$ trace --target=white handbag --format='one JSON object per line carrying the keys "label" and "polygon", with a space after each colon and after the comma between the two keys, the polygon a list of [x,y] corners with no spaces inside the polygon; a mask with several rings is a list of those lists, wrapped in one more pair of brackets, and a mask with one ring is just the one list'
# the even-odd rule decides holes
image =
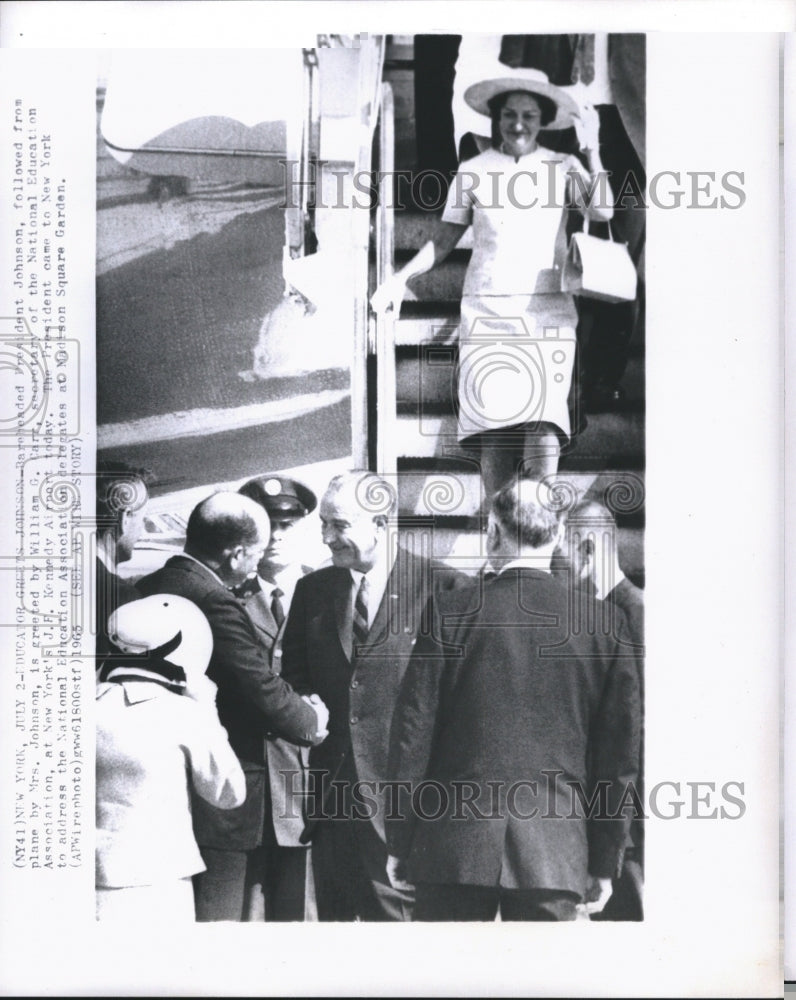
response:
{"label": "white handbag", "polygon": [[572,235],[562,274],[562,291],[601,301],[612,303],[635,300],[637,290],[637,272],[626,245],[613,240],[609,224],[609,239],[603,239],[590,235],[588,231],[588,219],[584,219],[584,231]]}

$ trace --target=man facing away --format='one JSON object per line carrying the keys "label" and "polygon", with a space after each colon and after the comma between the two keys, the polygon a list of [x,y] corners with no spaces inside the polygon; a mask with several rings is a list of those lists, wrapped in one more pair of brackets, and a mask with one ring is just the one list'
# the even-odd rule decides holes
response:
{"label": "man facing away", "polygon": [[385,800],[380,787],[387,775],[390,722],[404,673],[416,640],[423,627],[423,610],[431,594],[460,584],[462,576],[409,550],[410,538],[400,538],[394,526],[398,499],[392,485],[371,472],[353,472],[334,477],[320,503],[323,542],[331,549],[333,565],[305,576],[297,583],[283,642],[283,675],[300,691],[317,691],[330,710],[328,740],[311,750],[310,759],[314,797],[311,801],[312,852],[319,920],[405,920],[411,918],[412,891],[390,884],[386,873]]}
{"label": "man facing away", "polygon": [[[635,654],[638,673],[643,715],[644,699],[643,657],[644,641],[644,608],[643,591],[626,578],[619,565],[616,524],[613,515],[603,504],[586,498],[571,509],[566,518],[566,532],[558,556],[576,588],[575,595],[581,618],[585,615],[607,627],[616,630],[622,623],[615,618],[617,609],[624,617],[628,629],[624,641],[628,655]],[[599,920],[626,920],[639,921],[643,919],[643,876],[644,830],[642,817],[634,817],[630,827],[628,843],[621,875],[614,881],[612,895],[603,911],[594,917]],[[643,732],[639,754],[638,794],[643,798]]]}
{"label": "man facing away", "polygon": [[564,530],[545,485],[521,479],[496,493],[489,518],[487,545],[496,578],[437,598],[433,633],[418,642],[397,704],[391,739],[390,770],[397,807],[387,821],[392,879],[417,885],[416,920],[493,920],[499,911],[503,920],[574,920],[581,900],[591,912],[604,906],[621,858],[627,824],[624,814],[637,766],[640,717],[638,681],[633,659],[624,658],[614,637],[570,630],[569,592],[550,572],[551,558]]}
{"label": "man facing away", "polygon": [[194,800],[194,830],[207,870],[195,880],[197,921],[258,919],[262,913],[262,847],[264,824],[270,810],[266,776],[266,736],[273,734],[300,745],[313,745],[325,739],[328,714],[320,700],[301,697],[269,665],[269,651],[244,607],[231,590],[254,572],[268,545],[270,528],[267,513],[249,497],[220,491],[197,504],[189,518],[184,552],[138,583],[141,594],[172,593],[192,600],[206,615],[213,634],[213,652],[207,675],[218,687],[217,704],[219,717],[246,776],[247,800],[240,808],[224,811]]}

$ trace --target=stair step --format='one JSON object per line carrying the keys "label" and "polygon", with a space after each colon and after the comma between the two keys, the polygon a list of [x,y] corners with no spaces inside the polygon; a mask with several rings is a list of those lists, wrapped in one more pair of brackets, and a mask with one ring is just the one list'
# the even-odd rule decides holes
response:
{"label": "stair step", "polygon": [[[455,343],[440,343],[430,345],[426,343],[418,349],[411,347],[399,347],[396,351],[396,379],[397,405],[399,410],[406,410],[407,404],[413,404],[416,411],[434,404],[445,403],[450,413],[457,394],[457,383],[456,366],[458,351]],[[438,332],[440,340],[447,333],[453,332],[450,326],[443,326]]]}
{"label": "stair step", "polygon": [[[402,321],[396,323],[396,370],[397,404],[399,412],[409,413],[419,410],[421,399],[426,413],[431,407],[439,413],[450,412],[457,395],[455,325],[449,322],[435,327],[426,323],[425,328],[430,336],[416,348],[410,342],[419,332],[425,321]],[[623,401],[604,406],[605,410],[616,413],[637,411],[644,408],[645,390],[645,365],[643,357],[635,357],[630,359],[621,383],[626,395]],[[586,405],[586,412],[596,414],[597,410]]]}
{"label": "stair step", "polygon": [[[456,304],[452,307],[458,312],[462,296],[465,275],[467,267],[466,251],[454,251],[454,255],[430,271],[413,278],[407,287],[407,297],[404,301],[403,306],[413,301],[429,304],[442,304],[448,312],[451,308],[451,303]],[[376,274],[375,257],[371,257],[369,268],[369,287],[375,290],[377,283]]]}
{"label": "stair step", "polygon": [[394,153],[396,166],[416,163],[417,157],[415,115],[414,70],[411,64],[403,65],[397,61],[392,63],[389,78],[393,93],[394,109],[394,126],[395,144]]}
{"label": "stair step", "polygon": [[409,320],[419,321],[424,320],[430,322],[444,320],[458,323],[459,319],[461,298],[453,298],[446,300],[441,300],[418,301],[414,299],[404,299],[400,314],[400,321]]}
{"label": "stair step", "polygon": [[[403,467],[399,479],[399,517],[432,517],[478,519],[485,499],[482,483],[476,464],[465,471],[432,471]],[[626,527],[643,527],[645,487],[643,473],[613,470],[600,473],[578,472],[564,473],[556,477],[556,483],[561,490],[562,501],[569,506],[586,498],[603,502],[614,515],[619,525]]]}
{"label": "stair step", "polygon": [[[404,251],[416,251],[432,238],[436,231],[441,220],[441,211],[423,211],[397,210],[394,215],[394,243],[396,255]],[[473,243],[473,227],[468,227],[457,245],[458,250],[472,249]],[[433,193],[430,188],[427,197],[432,197]]]}
{"label": "stair step", "polygon": [[469,259],[469,252],[454,250],[450,257],[432,270],[412,279],[408,287],[416,301],[425,302],[448,302],[453,301],[460,303],[463,293],[464,281]]}
{"label": "stair step", "polygon": [[[471,248],[459,248],[457,247],[450,252],[443,262],[435,266],[432,273],[440,271],[446,266],[453,264],[462,264],[466,266],[471,257]],[[415,249],[396,249],[394,256],[395,264],[399,267],[410,260],[415,256]]]}
{"label": "stair step", "polygon": [[[423,344],[445,342],[454,337],[459,323],[458,305],[455,312],[442,316],[405,315],[406,307],[409,303],[405,303],[401,313],[401,318],[394,324],[395,342],[397,348],[412,347],[416,348]],[[417,349],[413,355],[419,362]],[[424,303],[410,303],[419,307]]]}
{"label": "stair step", "polygon": [[[576,437],[561,459],[560,465],[561,471],[598,471],[612,468],[636,470],[644,466],[644,412],[621,413],[602,413],[590,415],[587,429]],[[406,457],[429,458],[443,456],[466,459],[473,457],[457,441],[457,421],[455,416],[435,414],[426,406],[420,413],[397,415],[396,442],[399,456]]]}
{"label": "stair step", "polygon": [[[409,518],[401,522],[401,528],[405,536],[414,536],[414,550],[429,555],[469,575],[474,575],[481,570],[487,559],[486,532],[477,530],[462,530],[456,525],[446,524],[445,519],[437,519],[435,524]],[[617,532],[617,542],[620,567],[628,578],[638,586],[644,587],[644,529],[620,527]]]}
{"label": "stair step", "polygon": [[[408,286],[408,294],[404,304],[413,301],[425,303],[444,303],[446,309],[450,309],[449,303],[455,303],[455,310],[458,311],[462,296],[465,275],[468,262],[468,252],[456,250],[450,257],[432,270],[412,279]],[[375,259],[371,259],[369,279],[371,288],[376,288],[376,276]],[[397,260],[397,267],[402,262]]]}

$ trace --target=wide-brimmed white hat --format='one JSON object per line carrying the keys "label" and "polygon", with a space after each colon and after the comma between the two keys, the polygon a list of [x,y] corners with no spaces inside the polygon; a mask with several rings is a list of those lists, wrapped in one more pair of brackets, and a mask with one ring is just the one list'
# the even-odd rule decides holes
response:
{"label": "wide-brimmed white hat", "polygon": [[195,680],[205,674],[214,647],[211,628],[203,612],[191,600],[175,595],[162,593],[153,595],[122,605],[113,612],[108,623],[108,633],[112,643],[123,653],[142,657],[142,667],[146,667],[146,654],[162,652],[162,657],[172,664],[182,668],[189,680]]}
{"label": "wide-brimmed white hat", "polygon": [[489,101],[501,93],[516,91],[523,91],[544,97],[552,101],[556,107],[556,115],[553,121],[542,126],[546,129],[563,129],[573,125],[572,118],[579,115],[578,105],[571,97],[558,87],[550,83],[546,74],[538,70],[527,68],[512,69],[507,66],[505,72],[499,77],[482,80],[469,86],[465,92],[464,99],[469,106],[483,115],[490,116]]}

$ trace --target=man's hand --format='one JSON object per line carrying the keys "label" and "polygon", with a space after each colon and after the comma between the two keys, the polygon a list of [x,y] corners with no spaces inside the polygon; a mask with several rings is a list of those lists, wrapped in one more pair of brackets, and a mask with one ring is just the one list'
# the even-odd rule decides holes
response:
{"label": "man's hand", "polygon": [[323,740],[328,734],[328,730],[329,710],[321,699],[318,694],[314,694],[301,696],[312,707],[316,714],[317,718],[317,728],[316,737]]}
{"label": "man's hand", "polygon": [[612,893],[612,880],[609,878],[598,878],[594,876],[589,876],[583,904],[579,904],[578,909],[587,914],[592,914],[601,912],[607,903]]}
{"label": "man's hand", "polygon": [[409,892],[414,891],[414,886],[405,880],[405,862],[394,856],[388,855],[386,867],[386,871],[390,885],[395,889],[400,891]]}

